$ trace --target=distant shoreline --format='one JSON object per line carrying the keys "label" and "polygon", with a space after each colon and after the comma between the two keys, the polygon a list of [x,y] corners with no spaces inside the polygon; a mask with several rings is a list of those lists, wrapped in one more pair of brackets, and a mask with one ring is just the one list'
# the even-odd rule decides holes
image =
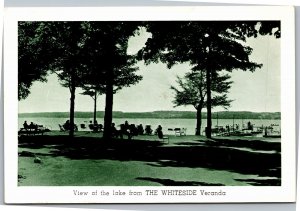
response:
{"label": "distant shoreline", "polygon": [[[162,119],[196,119],[196,112],[190,111],[164,111],[142,112],[126,112],[114,111],[113,114],[113,118],[126,118],[131,119],[135,118]],[[259,112],[237,111],[223,111],[221,112],[212,112],[212,118],[215,119],[270,119],[274,119],[281,120],[281,112]],[[49,118],[69,118],[69,112],[39,112],[37,113],[19,113],[18,116],[20,118],[34,118],[38,117]],[[93,118],[93,112],[75,112],[75,118]],[[97,111],[97,118],[104,118],[104,111]],[[206,112],[202,112],[202,119],[206,119]]]}

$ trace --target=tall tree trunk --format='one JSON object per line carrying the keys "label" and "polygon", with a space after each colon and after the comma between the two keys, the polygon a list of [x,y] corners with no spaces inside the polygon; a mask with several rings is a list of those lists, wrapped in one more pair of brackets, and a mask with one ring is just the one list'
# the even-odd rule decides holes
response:
{"label": "tall tree trunk", "polygon": [[206,136],[207,138],[211,138],[212,125],[212,121],[211,106],[211,75],[210,68],[207,68],[206,71],[206,80],[207,98],[207,126],[205,132],[206,130]]}
{"label": "tall tree trunk", "polygon": [[106,103],[105,107],[104,126],[104,132],[103,137],[107,140],[109,140],[111,137],[111,131],[112,119],[113,101],[113,70],[109,70],[107,73],[106,93]]}
{"label": "tall tree trunk", "polygon": [[196,130],[195,135],[201,135],[201,131],[202,119],[202,114],[201,110],[202,112],[202,107],[198,107],[197,109],[196,118],[197,118],[196,123]]}
{"label": "tall tree trunk", "polygon": [[70,103],[70,125],[69,136],[72,137],[74,136],[74,121],[75,111],[74,113],[75,107],[75,93],[76,89],[75,82],[74,74],[72,71],[71,79],[70,94],[71,92]]}
{"label": "tall tree trunk", "polygon": [[94,126],[96,124],[96,120],[97,116],[96,118],[97,108],[97,92],[95,89],[94,103],[94,115],[93,120]]}

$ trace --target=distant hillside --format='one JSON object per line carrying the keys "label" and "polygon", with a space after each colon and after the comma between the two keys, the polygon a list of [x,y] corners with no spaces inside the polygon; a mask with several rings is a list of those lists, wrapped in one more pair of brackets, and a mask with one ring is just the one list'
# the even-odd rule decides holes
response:
{"label": "distant hillside", "polygon": [[[116,111],[112,113],[114,118],[145,118],[172,119],[176,118],[185,119],[195,119],[196,115],[196,112],[186,111],[164,111],[142,112],[124,112]],[[240,112],[225,111],[221,112],[216,112],[211,115],[215,120],[216,118],[223,119],[277,119],[281,119],[281,112],[254,112],[242,111]],[[19,117],[34,117],[55,118],[69,118],[69,112],[44,112],[42,113],[19,113]],[[93,113],[91,112],[75,112],[75,118],[93,118]],[[97,118],[104,118],[104,111],[98,111],[97,114]],[[202,118],[205,119],[206,117],[206,112],[202,113]]]}

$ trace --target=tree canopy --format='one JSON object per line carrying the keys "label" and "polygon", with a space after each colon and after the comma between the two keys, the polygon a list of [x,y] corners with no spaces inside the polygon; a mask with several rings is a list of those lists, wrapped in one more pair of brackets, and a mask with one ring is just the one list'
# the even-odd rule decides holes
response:
{"label": "tree canopy", "polygon": [[[113,94],[122,88],[139,82],[142,77],[135,74],[138,68],[135,66],[137,59],[144,60],[146,64],[161,62],[166,63],[169,69],[177,63],[189,62],[195,73],[202,73],[205,78],[206,92],[207,121],[208,133],[211,128],[211,107],[221,102],[225,103],[224,95],[212,96],[212,91],[221,87],[213,87],[220,80],[219,71],[230,71],[237,69],[252,72],[263,65],[249,60],[252,50],[246,43],[247,37],[256,37],[260,35],[273,35],[280,39],[280,21],[154,21],[150,22],[116,21],[90,22],[86,21],[74,22],[19,22],[19,76],[19,88],[18,93],[19,100],[24,99],[28,96],[33,80],[46,81],[46,77],[49,72],[56,73],[62,85],[70,89],[70,114],[71,128],[70,135],[73,134],[75,99],[75,90],[79,87],[83,88],[86,94],[92,95],[92,90],[105,93],[106,97],[105,116],[105,137],[110,137],[110,129],[112,121]],[[145,47],[139,51],[137,57],[127,54],[128,39],[136,34],[142,25],[153,35],[147,41]]]}
{"label": "tree canopy", "polygon": [[280,22],[276,21],[263,22],[253,21],[189,21],[167,22],[163,21],[161,22],[150,22],[145,25],[147,29],[153,36],[147,41],[146,45],[139,53],[139,58],[144,60],[145,64],[156,63],[160,61],[167,64],[169,69],[174,65],[179,63],[188,62],[193,66],[195,70],[202,71],[206,71],[207,109],[207,137],[211,138],[211,108],[212,104],[211,91],[211,84],[214,77],[218,72],[223,70],[231,72],[233,69],[247,70],[252,72],[263,65],[249,60],[252,50],[245,42],[247,37],[255,37],[259,34],[273,34],[277,37],[280,37]]}
{"label": "tree canopy", "polygon": [[52,57],[52,51],[44,47],[40,42],[41,38],[41,34],[37,34],[37,32],[41,31],[40,24],[36,22],[18,22],[18,99],[21,100],[26,98],[30,93],[30,89],[34,81],[40,81],[45,82],[47,74],[49,62],[48,58]]}
{"label": "tree canopy", "polygon": [[[181,106],[192,105],[196,109],[200,108],[205,108],[207,103],[206,100],[207,90],[206,92],[206,87],[205,72],[187,72],[183,78],[177,77],[177,83],[180,87],[171,86],[171,88],[175,93],[175,98],[173,102],[175,106]],[[227,109],[232,101],[227,99],[227,94],[233,82],[228,80],[231,78],[229,74],[218,74],[216,78],[212,81],[212,107],[222,106]]]}
{"label": "tree canopy", "polygon": [[[93,88],[99,90],[105,90],[106,95],[111,99],[106,104],[108,110],[112,110],[112,95],[123,87],[137,83],[142,77],[134,74],[137,69],[134,65],[136,61],[135,57],[126,54],[128,38],[135,34],[139,26],[139,22],[29,22],[25,22],[19,25],[19,40],[21,48],[19,55],[20,64],[19,83],[19,99],[26,98],[33,81],[38,80],[45,81],[48,72],[56,73],[62,85],[70,89],[70,123],[71,127],[69,135],[73,136],[75,100],[75,93],[76,87],[81,87],[85,89],[85,92],[90,94],[88,89]],[[112,115],[108,115],[107,120],[111,122]],[[29,61],[33,58],[33,62]],[[27,74],[31,72],[35,74]]]}
{"label": "tree canopy", "polygon": [[[171,89],[175,91],[175,98],[173,102],[176,106],[182,106],[191,105],[197,110],[196,117],[196,135],[201,135],[202,109],[207,106],[207,102],[206,95],[207,97],[206,75],[206,71],[193,71],[185,74],[186,75],[182,78],[177,77],[177,81],[179,88],[174,87],[176,86],[171,86]],[[227,94],[228,93],[232,83],[232,81],[229,81],[230,77],[228,74],[222,74],[218,73],[220,74],[216,74],[211,86],[212,91],[212,95],[211,106],[214,107],[221,106],[227,109],[232,101],[228,99]]]}

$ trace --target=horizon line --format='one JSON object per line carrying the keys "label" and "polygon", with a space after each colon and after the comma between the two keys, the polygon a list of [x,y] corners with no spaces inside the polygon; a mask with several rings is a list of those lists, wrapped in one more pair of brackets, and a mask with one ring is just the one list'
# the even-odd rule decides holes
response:
{"label": "horizon line", "polygon": [[[156,110],[152,111],[112,111],[114,112],[131,113],[143,113],[160,112],[196,112],[196,110],[194,111],[187,110],[183,111],[171,110]],[[243,112],[260,113],[281,113],[281,111],[251,111],[247,110],[239,111],[232,111],[227,110],[223,111],[212,111],[212,113],[225,112]],[[71,111],[39,111],[37,112],[18,112],[18,114],[26,114],[43,113],[68,113]],[[77,112],[82,112],[89,113],[93,113],[93,111],[74,111]],[[99,112],[106,112],[103,110],[99,110],[101,111],[96,111]],[[205,111],[201,113],[208,113]]]}

